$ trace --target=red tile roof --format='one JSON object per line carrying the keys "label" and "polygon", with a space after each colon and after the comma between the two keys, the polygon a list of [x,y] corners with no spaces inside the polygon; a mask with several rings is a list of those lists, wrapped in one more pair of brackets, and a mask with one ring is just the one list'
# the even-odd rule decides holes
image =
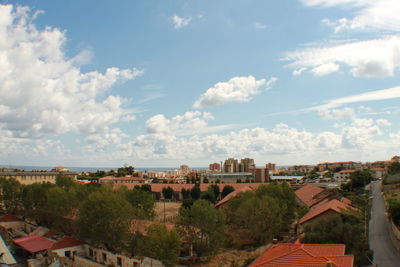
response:
{"label": "red tile roof", "polygon": [[243,192],[256,190],[249,186],[244,186],[232,192],[227,195],[216,204],[215,207],[218,207],[228,202],[235,197],[240,193]]}
{"label": "red tile roof", "polygon": [[84,243],[74,238],[67,236],[64,237],[58,241],[54,243],[50,249],[53,250],[61,249],[71,247],[79,246],[84,244]]}
{"label": "red tile roof", "polygon": [[99,181],[130,181],[146,181],[146,179],[138,177],[117,177],[111,176],[107,176],[105,177],[99,178]]}
{"label": "red tile roof", "polygon": [[23,238],[14,239],[13,242],[20,247],[27,251],[31,253],[33,253],[49,249],[51,248],[54,242],[48,239],[41,236],[32,235],[32,236],[23,237]]}
{"label": "red tile roof", "polygon": [[305,223],[306,222],[328,211],[332,211],[338,213],[342,213],[342,212],[353,208],[348,204],[344,202],[342,202],[336,199],[331,199],[333,200],[325,200],[313,207],[299,220],[299,224]]}
{"label": "red tile roof", "polygon": [[331,261],[335,267],[352,267],[354,259],[353,255],[344,255],[345,249],[345,245],[339,244],[277,244],[270,247],[258,258],[252,263],[251,263],[249,267],[326,267],[326,262]]}
{"label": "red tile roof", "polygon": [[12,214],[7,214],[5,215],[0,217],[0,222],[4,222],[19,221],[23,221],[22,219]]}
{"label": "red tile roof", "polygon": [[312,205],[316,204],[316,200],[313,198],[318,194],[325,190],[321,188],[312,184],[307,184],[295,191],[296,197],[302,202],[309,207],[314,206]]}

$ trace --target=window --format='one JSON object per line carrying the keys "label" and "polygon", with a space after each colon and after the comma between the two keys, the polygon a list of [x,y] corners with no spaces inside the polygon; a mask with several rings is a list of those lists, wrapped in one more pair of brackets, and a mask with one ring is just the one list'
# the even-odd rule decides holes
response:
{"label": "window", "polygon": [[69,258],[71,258],[71,251],[65,251],[65,256]]}
{"label": "window", "polygon": [[92,259],[93,257],[93,251],[90,247],[89,249],[89,254]]}
{"label": "window", "polygon": [[107,254],[106,253],[102,253],[104,263],[105,262],[107,261]]}
{"label": "window", "polygon": [[122,266],[122,259],[119,257],[117,257],[117,266]]}

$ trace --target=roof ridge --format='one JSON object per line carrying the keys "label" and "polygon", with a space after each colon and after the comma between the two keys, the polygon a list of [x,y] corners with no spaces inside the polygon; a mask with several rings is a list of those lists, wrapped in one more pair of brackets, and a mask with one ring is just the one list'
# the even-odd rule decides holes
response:
{"label": "roof ridge", "polygon": [[[290,254],[299,250],[302,249],[302,245],[304,244],[298,244],[298,247],[294,249],[280,255],[270,259],[271,260],[265,261],[262,263],[267,263],[285,256],[290,255]],[[295,244],[286,244],[290,249],[293,245],[297,245]],[[258,263],[257,265],[259,265]]]}

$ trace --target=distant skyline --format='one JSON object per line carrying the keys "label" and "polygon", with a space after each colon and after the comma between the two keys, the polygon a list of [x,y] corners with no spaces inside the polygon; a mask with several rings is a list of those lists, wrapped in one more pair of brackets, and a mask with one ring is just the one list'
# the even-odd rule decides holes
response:
{"label": "distant skyline", "polygon": [[142,1],[67,1],[35,0],[9,1],[0,0],[0,165],[118,167],[126,164],[141,167],[177,167],[183,164],[200,167],[232,157],[238,158],[253,157],[258,167],[272,161],[278,165],[311,164],[327,161],[365,161],[386,160],[400,152],[400,2],[392,0],[300,0],[264,1],[260,0],[214,1]]}

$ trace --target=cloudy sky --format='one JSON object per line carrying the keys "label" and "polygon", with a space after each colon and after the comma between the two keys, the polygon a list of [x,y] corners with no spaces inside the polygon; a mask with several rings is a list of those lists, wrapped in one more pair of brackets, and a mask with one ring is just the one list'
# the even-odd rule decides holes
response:
{"label": "cloudy sky", "polygon": [[33,0],[16,2],[0,0],[0,165],[16,165],[117,167],[126,163],[139,167],[176,167],[182,164],[199,167],[230,157],[252,157],[260,167],[268,161],[284,165],[346,160],[363,161],[383,160],[400,153],[400,6],[399,0],[292,0],[270,1],[257,0],[151,1],[75,1]]}

